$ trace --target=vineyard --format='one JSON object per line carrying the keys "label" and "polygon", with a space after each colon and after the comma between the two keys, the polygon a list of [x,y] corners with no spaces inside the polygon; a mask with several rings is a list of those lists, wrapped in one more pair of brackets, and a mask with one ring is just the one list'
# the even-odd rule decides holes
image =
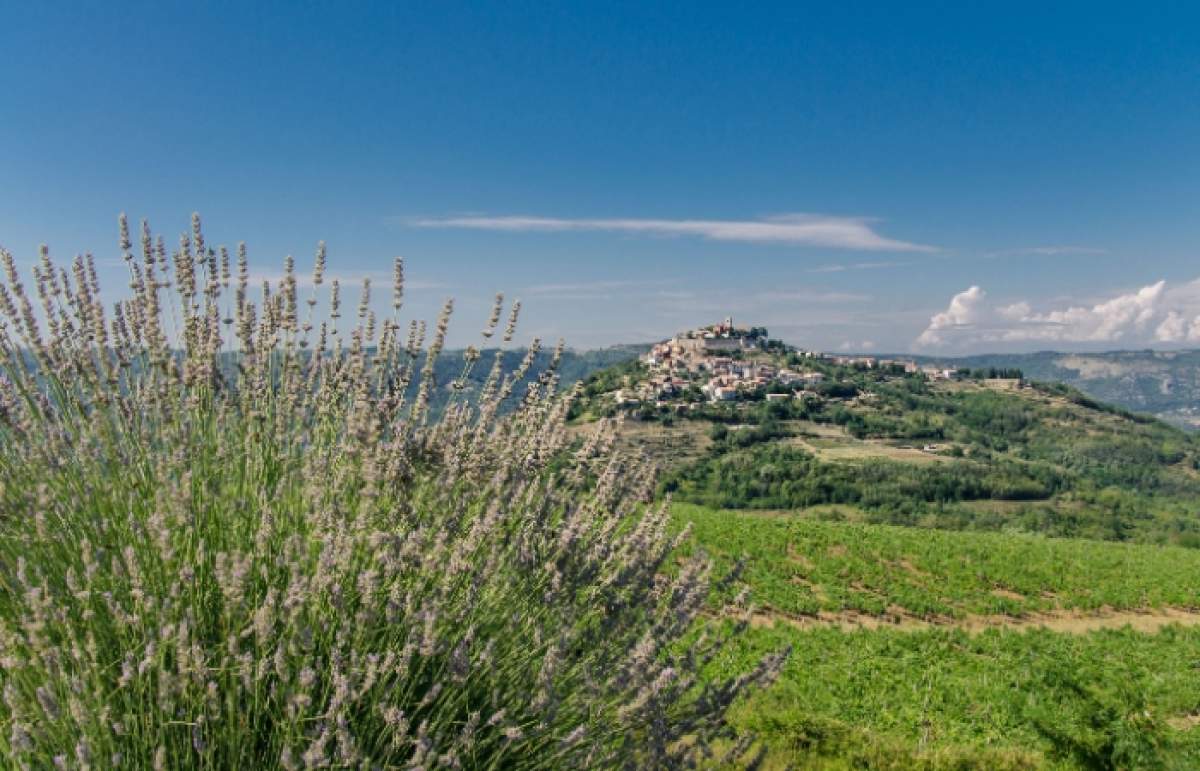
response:
{"label": "vineyard", "polygon": [[[1200,759],[1200,732],[1191,730],[1200,711],[1200,616],[1190,612],[1200,605],[1200,552],[1182,548],[1119,544],[1007,534],[928,531],[893,526],[821,522],[794,516],[715,510],[687,504],[674,505],[676,525],[692,524],[691,549],[703,549],[726,567],[745,557],[742,579],[757,606],[746,638],[714,664],[714,671],[735,673],[764,652],[791,646],[793,654],[778,683],[742,706],[734,720],[768,742],[770,766],[955,768],[1106,767],[1098,759],[1114,760],[1116,767],[1145,767],[1161,757]],[[1155,618],[1166,613],[1168,623],[1155,633],[1139,632],[1136,624],[1103,630],[1088,622],[1095,619]],[[724,598],[713,598],[712,613],[722,613]],[[858,625],[835,623],[849,617]],[[1055,625],[1060,617],[1077,623]]]}
{"label": "vineyard", "polygon": [[1058,610],[1140,609],[1158,607],[1200,607],[1200,551],[1178,547],[1136,545],[1013,534],[941,531],[868,524],[823,522],[797,517],[716,510],[688,504],[675,504],[676,519],[692,523],[695,541],[720,562],[730,566],[742,555],[748,556],[743,574],[758,604],[784,614],[799,615],[848,610],[877,615],[898,612],[929,618],[961,618],[971,614],[1020,614]]}
{"label": "vineyard", "polygon": [[1171,627],[1152,635],[1124,629],[1077,635],[1038,630],[1019,632],[996,629],[975,636],[960,630],[842,632],[833,628],[807,631],[752,629],[740,650],[718,663],[717,670],[738,671],[761,652],[792,644],[794,651],[779,683],[749,700],[734,717],[738,726],[761,735],[771,749],[772,766],[888,768],[1168,768],[1163,759],[1178,760],[1177,768],[1194,768],[1200,761],[1200,732],[1194,728],[1200,701],[1200,628]]}

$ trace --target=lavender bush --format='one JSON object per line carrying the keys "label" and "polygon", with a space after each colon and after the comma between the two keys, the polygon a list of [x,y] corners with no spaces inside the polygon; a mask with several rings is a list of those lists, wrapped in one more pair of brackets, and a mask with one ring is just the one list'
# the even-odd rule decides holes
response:
{"label": "lavender bush", "polygon": [[[69,272],[56,267],[44,248],[28,291],[9,253],[0,251],[5,280],[0,285],[0,746],[7,768],[401,768],[668,767],[710,762],[713,744],[726,746],[725,710],[741,691],[773,677],[778,658],[731,682],[703,682],[697,672],[725,644],[724,626],[699,619],[710,585],[710,567],[699,559],[675,565],[665,507],[648,505],[652,477],[644,466],[614,453],[608,427],[574,443],[563,428],[569,399],[557,393],[553,367],[516,394],[533,355],[515,372],[501,372],[498,356],[480,397],[429,417],[434,378],[452,307],[447,303],[426,344],[424,324],[401,326],[402,264],[396,261],[392,316],[375,318],[366,284],[348,330],[337,281],[326,283],[323,246],[303,290],[289,257],[282,280],[252,302],[247,256],[207,247],[197,217],[173,254],[143,225],[139,255],[121,218],[121,248],[131,276],[128,297],[105,307],[91,256],[76,258]],[[483,336],[511,341],[517,314],[498,298]],[[465,369],[481,356],[468,348]]]}

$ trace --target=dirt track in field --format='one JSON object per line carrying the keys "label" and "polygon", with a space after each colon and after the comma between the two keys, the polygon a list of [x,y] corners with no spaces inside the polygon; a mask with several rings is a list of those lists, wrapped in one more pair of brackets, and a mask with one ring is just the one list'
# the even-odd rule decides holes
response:
{"label": "dirt track in field", "polygon": [[[988,615],[970,615],[959,618],[922,618],[899,611],[881,617],[852,611],[824,612],[814,616],[794,616],[763,610],[754,612],[750,617],[751,626],[765,628],[785,625],[800,629],[838,628],[844,631],[887,630],[915,631],[930,629],[959,629],[972,633],[979,633],[989,629],[1027,630],[1041,628],[1068,634],[1082,634],[1105,629],[1116,629],[1128,626],[1140,632],[1155,632],[1168,625],[1177,624],[1185,626],[1200,625],[1200,610],[1177,608],[1154,608],[1142,610],[1056,611],[1028,614],[1024,616]],[[744,618],[744,614],[732,611],[726,614],[732,618]]]}

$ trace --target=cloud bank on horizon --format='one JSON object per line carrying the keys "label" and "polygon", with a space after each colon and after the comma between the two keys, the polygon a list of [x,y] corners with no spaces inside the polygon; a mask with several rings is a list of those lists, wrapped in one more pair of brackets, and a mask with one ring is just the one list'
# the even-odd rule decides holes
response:
{"label": "cloud bank on horizon", "polygon": [[946,310],[932,316],[927,327],[915,340],[916,348],[975,349],[989,345],[1026,343],[1039,341],[1062,344],[1108,344],[1139,345],[1200,343],[1200,278],[1171,288],[1165,280],[1092,304],[1037,310],[1027,301],[999,304],[991,302],[983,289],[976,284],[953,296]]}
{"label": "cloud bank on horizon", "polygon": [[868,218],[804,214],[786,214],[754,220],[604,218],[559,218],[532,216],[469,216],[414,219],[408,224],[429,228],[452,228],[510,232],[560,232],[585,231],[667,236],[692,236],[716,241],[810,245],[843,249],[912,252],[934,252],[936,247],[884,237],[875,231]]}

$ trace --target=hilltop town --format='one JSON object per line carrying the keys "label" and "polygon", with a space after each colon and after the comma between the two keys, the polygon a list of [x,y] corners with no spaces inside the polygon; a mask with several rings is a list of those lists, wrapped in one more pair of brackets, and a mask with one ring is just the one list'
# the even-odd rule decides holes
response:
{"label": "hilltop town", "polygon": [[[848,393],[832,388],[849,372],[872,372],[877,380],[911,377],[948,381],[970,376],[970,372],[930,365],[921,366],[909,359],[838,355],[791,347],[769,337],[766,327],[735,325],[729,316],[721,322],[681,332],[653,346],[640,360],[646,369],[646,377],[614,392],[616,405],[628,408],[643,405],[661,407],[672,406],[679,412],[701,402],[820,400]],[[1015,377],[991,378],[1016,388],[1022,385],[1019,374]]]}

